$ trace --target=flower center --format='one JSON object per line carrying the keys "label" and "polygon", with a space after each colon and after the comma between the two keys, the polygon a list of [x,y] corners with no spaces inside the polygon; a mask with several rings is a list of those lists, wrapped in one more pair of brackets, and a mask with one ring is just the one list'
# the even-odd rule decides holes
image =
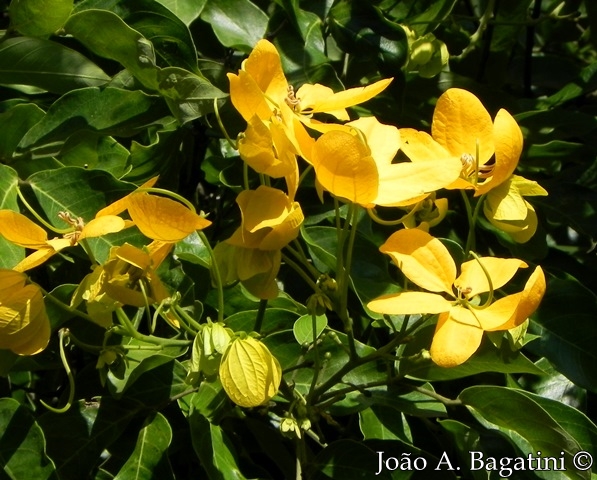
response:
{"label": "flower center", "polygon": [[300,99],[296,98],[293,86],[292,85],[288,85],[287,97],[285,99],[286,104],[291,108],[294,110],[292,111],[300,110]]}
{"label": "flower center", "polygon": [[71,246],[76,245],[78,241],[82,231],[85,225],[84,220],[80,217],[73,217],[70,213],[65,211],[62,211],[57,214],[59,218],[73,227],[74,231],[63,235],[63,238],[69,239],[71,242]]}

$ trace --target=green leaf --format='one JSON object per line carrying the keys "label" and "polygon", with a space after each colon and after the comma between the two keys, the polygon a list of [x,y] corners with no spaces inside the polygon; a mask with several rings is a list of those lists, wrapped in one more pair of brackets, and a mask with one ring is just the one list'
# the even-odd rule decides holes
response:
{"label": "green leaf", "polygon": [[502,348],[498,349],[492,345],[490,341],[485,340],[475,354],[463,364],[453,368],[440,367],[433,363],[428,354],[422,354],[423,350],[429,349],[435,329],[435,325],[429,325],[417,331],[413,339],[400,354],[402,358],[399,364],[399,372],[411,378],[430,381],[439,380],[450,380],[469,376],[485,372],[516,373],[530,373],[541,376],[544,372],[527,358],[520,351],[512,352],[504,341]]}
{"label": "green leaf", "polygon": [[193,446],[196,454],[209,477],[225,480],[241,480],[245,478],[242,474],[240,470],[234,449],[228,437],[221,427],[211,423],[198,411],[194,410],[190,414],[188,418]]}
{"label": "green leaf", "polygon": [[[6,209],[15,211],[19,211],[19,207],[17,200],[18,177],[16,172],[10,167],[0,164],[0,209]],[[7,241],[2,237],[0,231],[0,268],[12,268],[25,258],[25,252],[24,248],[19,247]]]}
{"label": "green leaf", "polygon": [[174,475],[170,466],[167,454],[168,448],[172,439],[172,430],[168,421],[161,413],[157,412],[146,420],[143,426],[140,430],[134,452],[129,458],[125,464],[117,474],[114,480],[151,480],[155,478],[159,478],[165,480],[174,479]]}
{"label": "green leaf", "polygon": [[[155,48],[156,62],[159,66],[179,66],[197,73],[197,54],[193,39],[187,27],[183,21],[161,2],[154,0],[86,0],[76,5],[77,13],[89,9],[108,10],[116,14],[122,21],[145,37]],[[200,8],[200,2],[192,4]],[[196,16],[200,14],[198,10]]]}
{"label": "green leaf", "polygon": [[31,103],[24,103],[15,106],[0,114],[0,131],[2,131],[2,138],[0,141],[0,160],[5,163],[13,163],[17,147],[23,137],[31,127],[41,120],[46,113],[36,105]]}
{"label": "green leaf", "polygon": [[146,87],[155,90],[157,86],[157,71],[155,53],[152,43],[137,31],[128,26],[118,15],[106,10],[84,10],[71,16],[64,28],[66,32],[74,37],[92,52],[102,57],[117,61],[127,69],[138,80]]}
{"label": "green leaf", "polygon": [[[88,478],[91,471],[102,462],[101,456],[103,451],[119,438],[126,429],[130,421],[139,415],[138,404],[132,402],[118,401],[108,398],[97,398],[92,401],[79,400],[66,413],[58,414],[50,412],[43,414],[38,421],[44,432],[47,442],[47,451],[56,464],[57,470],[60,480],[80,480],[84,478]],[[26,476],[20,478],[30,478]]]}
{"label": "green leaf", "polygon": [[359,422],[361,431],[365,440],[371,439],[392,440],[397,440],[411,445],[413,441],[409,427],[404,414],[398,414],[393,408],[380,405],[373,405],[369,408],[359,412]]}
{"label": "green leaf", "polygon": [[[312,467],[316,473],[312,478],[317,479],[327,478],[344,480],[348,479],[371,478],[378,471],[379,455],[362,443],[352,440],[346,440],[342,439],[334,442],[330,444],[314,459]],[[382,469],[375,479],[391,479],[392,477],[389,470]]]}
{"label": "green leaf", "polygon": [[108,389],[114,397],[118,398],[144,374],[169,362],[182,355],[187,351],[188,347],[182,346],[171,346],[158,349],[154,345],[134,339],[131,338],[123,340],[122,347],[126,350],[126,354],[109,366],[109,370],[107,375]]}
{"label": "green leaf", "polygon": [[32,416],[29,409],[12,398],[0,398],[0,466],[3,478],[12,479],[43,480],[57,480],[55,465],[45,452],[46,442],[43,432]]}
{"label": "green leaf", "polygon": [[50,144],[49,148],[55,153],[59,152],[62,145],[71,135],[86,131],[118,136],[131,136],[139,133],[143,129],[169,113],[161,98],[148,95],[140,91],[129,91],[122,89],[110,87],[103,89],[95,87],[88,87],[67,93],[55,102],[49,109],[44,117],[28,131],[19,144],[21,150],[29,149]]}
{"label": "green leaf", "polygon": [[102,69],[78,52],[57,43],[48,40],[30,37],[16,37],[7,39],[0,44],[0,79],[3,84],[21,84],[35,86],[52,92],[61,94],[79,88],[104,85],[111,79]]}
{"label": "green leaf", "polygon": [[218,39],[224,46],[234,48],[249,53],[259,40],[265,37],[268,24],[268,17],[262,10],[249,0],[208,0],[201,14],[201,19],[208,23],[210,23]]}
{"label": "green leaf", "polygon": [[595,326],[595,311],[597,311],[597,296],[573,278],[563,279],[548,279],[547,291],[531,323],[530,332],[540,337],[526,347],[534,353],[545,357],[562,373],[577,384],[592,391],[597,393],[597,372],[595,368],[597,361],[597,354],[595,348],[597,333]]}
{"label": "green leaf", "polygon": [[[401,388],[393,386],[389,386],[382,389],[371,390],[369,395],[362,395],[359,399],[364,405],[371,406],[377,405],[381,406],[390,407],[398,411],[412,416],[423,417],[437,417],[448,416],[445,405],[426,394],[420,391],[413,390],[406,388]],[[431,385],[427,383],[421,387],[433,393],[435,391]]]}
{"label": "green leaf", "polygon": [[59,161],[65,166],[73,166],[82,167],[89,170],[99,169],[111,173],[114,177],[119,178],[123,176],[127,169],[127,162],[130,154],[128,150],[112,137],[100,135],[90,132],[84,132],[80,134],[72,136],[67,140],[58,157]]}
{"label": "green leaf", "polygon": [[[296,320],[293,326],[293,332],[297,342],[301,345],[313,343],[314,339],[313,324],[313,317],[310,315],[303,315]],[[319,337],[328,324],[327,316],[324,314],[315,317],[315,339],[319,338]]]}
{"label": "green leaf", "polygon": [[[297,313],[283,308],[267,308],[264,314],[261,332],[266,335],[270,332],[289,329],[291,325],[293,325],[297,318]],[[257,316],[259,310],[242,310],[227,317],[226,322],[227,326],[236,331],[244,331],[249,332],[253,330]]]}
{"label": "green leaf", "polygon": [[68,18],[73,7],[73,0],[12,0],[9,11],[11,20],[11,26],[24,35],[33,36],[46,36],[55,32],[61,27]]}
{"label": "green leaf", "polygon": [[[538,455],[539,450],[543,457],[553,457],[560,458],[564,451],[565,465],[573,465],[572,457],[582,449],[579,444],[549,413],[530,397],[517,390],[494,386],[475,386],[465,389],[458,397],[480,423],[488,428],[497,428],[517,446],[525,456],[529,454]],[[590,472],[570,469],[566,473],[567,478],[580,479],[590,479]]]}
{"label": "green leaf", "polygon": [[[371,300],[385,294],[399,292],[399,288],[393,281],[388,272],[388,261],[385,256],[380,253],[377,246],[361,235],[357,234],[354,245],[354,252],[350,275],[353,290],[355,291],[364,307],[372,318],[382,318],[382,315],[369,311],[365,305]],[[314,226],[301,229],[302,237],[307,244],[315,265],[321,272],[333,271],[336,267],[337,235],[336,229],[332,227]]]}
{"label": "green leaf", "polygon": [[168,67],[160,70],[157,78],[159,91],[166,99],[168,106],[181,125],[214,111],[214,100],[226,97],[227,95],[213,85],[206,79],[193,73],[177,67]]}
{"label": "green leaf", "polygon": [[174,255],[181,260],[202,266],[209,269],[211,264],[211,257],[208,249],[197,232],[194,232],[181,241],[176,244],[174,248]]}
{"label": "green leaf", "polygon": [[156,0],[171,11],[188,26],[198,17],[205,6],[208,0]]}
{"label": "green leaf", "polygon": [[187,370],[178,360],[169,361],[140,375],[136,381],[127,388],[124,399],[132,399],[141,404],[151,408],[160,408],[169,402],[171,398],[180,395],[189,390],[189,386],[185,381],[187,374]]}

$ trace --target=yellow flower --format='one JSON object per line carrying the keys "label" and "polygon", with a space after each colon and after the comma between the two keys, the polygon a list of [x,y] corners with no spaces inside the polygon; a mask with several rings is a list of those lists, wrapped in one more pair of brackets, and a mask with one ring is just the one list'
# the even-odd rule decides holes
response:
{"label": "yellow flower", "polygon": [[244,407],[256,407],[264,404],[277,393],[282,377],[281,367],[278,361],[263,343],[251,337],[234,340],[223,355],[219,370],[222,386],[231,400],[238,405]]}
{"label": "yellow flower", "polygon": [[80,217],[76,219],[66,212],[61,212],[59,216],[73,227],[73,231],[60,238],[49,239],[46,231],[24,215],[10,210],[0,210],[0,230],[4,238],[14,244],[35,251],[14,267],[15,271],[25,271],[40,265],[56,253],[64,248],[75,245],[84,238],[96,237],[111,233],[117,232],[125,228],[125,221],[119,217],[111,215],[101,217],[97,217],[86,224]]}
{"label": "yellow flower", "polygon": [[25,274],[12,270],[0,269],[0,349],[9,349],[20,355],[32,355],[41,351],[47,346],[50,336],[50,323],[46,312],[42,294],[39,287],[31,284],[26,285],[27,278]]}
{"label": "yellow flower", "polygon": [[352,133],[338,130],[325,133],[316,141],[312,151],[312,162],[319,184],[336,196],[367,207],[380,206],[400,206],[413,204],[424,199],[429,193],[448,185],[458,178],[461,168],[460,161],[448,156],[423,162],[410,162],[392,163],[401,145],[400,133],[396,127],[379,123],[375,117],[365,117],[347,124],[354,129]]}
{"label": "yellow flower", "polygon": [[343,121],[350,119],[345,108],[367,101],[385,89],[393,79],[385,79],[368,86],[350,89],[335,94],[329,87],[318,84],[301,86],[297,92],[289,85],[283,72],[280,57],[274,45],[266,40],[260,40],[242,66],[238,74],[228,74],[230,85],[230,95],[233,105],[248,123],[247,130],[239,141],[239,152],[244,161],[257,171],[276,178],[285,177],[288,185],[289,196],[293,198],[296,191],[297,173],[296,156],[300,155],[308,161],[314,141],[307,132],[305,125],[318,131],[324,132],[330,129],[343,129],[339,124],[325,124],[312,118],[316,113],[327,113]]}
{"label": "yellow flower", "polygon": [[247,190],[240,193],[236,199],[241,210],[242,224],[230,238],[216,246],[214,251],[223,280],[227,283],[239,280],[254,295],[260,298],[273,298],[277,295],[278,289],[275,279],[280,267],[281,255],[280,250],[297,237],[304,217],[298,202],[291,201],[284,192],[267,186],[261,186],[254,190]]}
{"label": "yellow flower", "polygon": [[440,314],[430,350],[432,360],[442,367],[452,367],[462,364],[473,355],[480,345],[484,331],[498,331],[511,329],[521,324],[537,307],[545,291],[545,277],[540,267],[536,267],[522,291],[493,301],[495,291],[505,285],[519,269],[527,266],[522,260],[484,257],[462,263],[460,276],[456,277],[456,266],[446,247],[437,239],[422,230],[412,229],[397,231],[380,247],[380,251],[389,255],[407,278],[420,287],[430,292],[405,292],[383,296],[370,302],[367,306],[373,311],[385,314]]}
{"label": "yellow flower", "polygon": [[548,192],[535,182],[513,174],[507,181],[490,191],[483,205],[484,215],[495,226],[506,233],[515,241],[519,243],[525,243],[534,235],[538,224],[537,216],[532,205],[522,197],[527,196],[545,196]]}
{"label": "yellow flower", "polygon": [[100,325],[107,328],[112,325],[112,311],[124,305],[129,305],[137,307],[143,307],[147,304],[158,304],[169,297],[168,291],[162,283],[155,271],[172,248],[174,244],[164,242],[154,241],[143,250],[126,243],[118,247],[112,247],[109,258],[105,264],[94,268],[92,273],[85,277],[75,292],[71,301],[71,306],[75,307],[85,300],[88,312],[91,318]]}
{"label": "yellow flower", "polygon": [[209,226],[211,222],[175,200],[155,195],[142,191],[144,189],[153,187],[159,177],[154,177],[129,194],[99,211],[96,217],[101,217],[117,215],[127,210],[135,226],[147,237],[153,240],[172,243],[178,242],[197,230],[201,230]]}
{"label": "yellow flower", "polygon": [[465,90],[453,88],[446,91],[438,100],[434,113],[432,125],[432,135],[411,129],[400,129],[403,142],[402,151],[414,162],[425,162],[433,159],[450,157],[460,159],[462,166],[460,178],[446,188],[475,190],[474,196],[486,195],[484,212],[490,222],[512,236],[515,241],[523,243],[531,238],[537,228],[537,219],[533,208],[521,195],[547,195],[546,191],[535,183],[512,175],[518,164],[523,145],[522,133],[514,118],[505,110],[500,109],[493,121],[485,108],[476,96]]}

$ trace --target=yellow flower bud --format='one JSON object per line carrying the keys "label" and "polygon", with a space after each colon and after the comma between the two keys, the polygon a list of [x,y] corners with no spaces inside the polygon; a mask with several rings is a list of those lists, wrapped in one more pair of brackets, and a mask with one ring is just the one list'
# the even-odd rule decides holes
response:
{"label": "yellow flower bud", "polygon": [[231,400],[238,405],[244,407],[255,407],[263,404],[276,394],[280,385],[282,373],[280,365],[278,361],[264,344],[253,338],[249,337],[244,339],[238,339],[232,342],[222,359],[219,371],[222,385]]}

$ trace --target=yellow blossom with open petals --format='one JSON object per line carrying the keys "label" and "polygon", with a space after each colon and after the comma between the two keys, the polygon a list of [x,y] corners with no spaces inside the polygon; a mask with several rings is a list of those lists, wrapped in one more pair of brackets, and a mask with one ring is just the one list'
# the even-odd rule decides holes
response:
{"label": "yellow blossom with open petals", "polygon": [[407,278],[428,292],[406,292],[382,296],[368,303],[368,307],[373,311],[385,314],[440,314],[430,350],[432,360],[442,367],[452,367],[462,364],[473,355],[480,345],[484,331],[501,331],[516,327],[535,311],[545,291],[545,278],[541,268],[537,267],[528,280],[523,291],[494,300],[495,291],[505,285],[519,269],[527,266],[522,260],[484,257],[462,263],[460,276],[456,277],[456,266],[446,247],[437,239],[422,230],[412,229],[397,231],[380,247],[380,251],[389,255]]}
{"label": "yellow blossom with open petals", "polygon": [[453,88],[440,95],[434,112],[431,135],[411,129],[400,129],[403,141],[402,150],[413,162],[424,162],[448,156],[460,159],[463,167],[459,178],[446,188],[459,189],[474,189],[474,196],[486,195],[484,213],[490,222],[512,236],[515,241],[522,243],[528,241],[537,229],[537,219],[533,207],[522,196],[520,186],[534,184],[533,192],[525,195],[544,195],[548,193],[536,184],[520,177],[513,178],[523,147],[523,137],[520,128],[513,117],[504,109],[500,109],[493,120],[478,98],[473,94],[465,90]]}
{"label": "yellow blossom with open petals", "polygon": [[400,133],[396,127],[382,124],[374,117],[365,117],[347,124],[355,130],[351,133],[338,130],[325,133],[317,140],[313,148],[311,160],[316,173],[317,180],[322,187],[336,196],[367,207],[379,206],[400,206],[415,203],[425,198],[429,193],[446,186],[458,178],[461,168],[459,160],[448,157],[422,162],[408,162],[392,163],[401,145]]}
{"label": "yellow blossom with open petals", "polygon": [[242,224],[229,239],[215,246],[214,252],[223,281],[229,283],[240,280],[250,293],[260,298],[274,298],[279,293],[275,279],[280,267],[281,257],[280,250],[297,237],[304,217],[298,202],[291,201],[283,191],[265,186],[261,186],[254,190],[247,190],[240,193],[237,200],[242,216]]}
{"label": "yellow blossom with open petals", "polygon": [[5,239],[14,244],[34,251],[13,268],[17,271],[25,271],[40,265],[63,248],[76,245],[83,238],[98,237],[110,233],[117,232],[125,228],[125,221],[119,217],[110,215],[94,219],[85,224],[81,218],[74,218],[65,212],[61,212],[61,218],[73,226],[73,232],[65,234],[62,238],[48,239],[48,235],[45,230],[27,217],[17,212],[9,210],[0,210],[0,232]]}
{"label": "yellow blossom with open petals", "polygon": [[25,274],[12,270],[0,269],[0,349],[8,349],[20,355],[32,355],[41,351],[47,346],[50,336],[50,323],[46,312],[42,293],[38,285],[26,284],[27,278]]}
{"label": "yellow blossom with open petals", "polygon": [[112,323],[112,311],[124,305],[129,305],[137,307],[143,307],[147,305],[158,304],[170,296],[168,292],[155,271],[173,247],[172,243],[154,241],[144,249],[137,248],[127,243],[117,247],[112,247],[109,258],[105,264],[95,267],[93,271],[83,279],[73,296],[71,302],[71,306],[75,307],[85,300],[88,313],[93,321],[104,327],[108,328]]}
{"label": "yellow blossom with open petals", "polygon": [[305,126],[323,132],[333,129],[345,129],[341,124],[326,124],[314,119],[313,114],[327,113],[342,121],[349,120],[346,108],[367,101],[383,91],[393,79],[385,79],[364,87],[358,87],[335,93],[328,87],[318,84],[313,85],[305,84],[296,91],[289,85],[282,69],[280,56],[274,45],[266,40],[260,40],[243,64],[238,74],[228,74],[231,100],[236,109],[248,123],[247,131],[239,140],[239,151],[241,158],[260,173],[271,175],[276,178],[285,177],[288,184],[290,197],[294,197],[296,181],[295,174],[296,168],[293,164],[298,154],[310,162],[310,156],[314,141],[308,133]]}

